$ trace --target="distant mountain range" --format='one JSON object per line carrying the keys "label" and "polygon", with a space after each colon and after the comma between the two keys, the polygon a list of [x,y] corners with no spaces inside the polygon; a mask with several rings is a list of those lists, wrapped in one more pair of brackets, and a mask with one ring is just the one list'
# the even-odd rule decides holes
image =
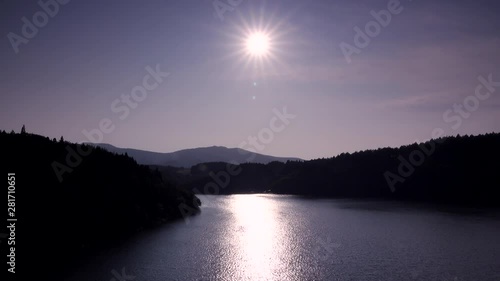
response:
{"label": "distant mountain range", "polygon": [[99,143],[101,144],[92,144],[114,153],[123,154],[127,153],[131,157],[135,159],[139,164],[148,165],[171,166],[188,168],[196,164],[212,162],[243,163],[260,163],[265,164],[276,161],[281,162],[303,160],[299,158],[289,157],[277,157],[255,153],[245,150],[237,148],[230,148],[217,146],[197,148],[181,150],[169,153],[163,153],[127,148],[119,148],[109,144]]}

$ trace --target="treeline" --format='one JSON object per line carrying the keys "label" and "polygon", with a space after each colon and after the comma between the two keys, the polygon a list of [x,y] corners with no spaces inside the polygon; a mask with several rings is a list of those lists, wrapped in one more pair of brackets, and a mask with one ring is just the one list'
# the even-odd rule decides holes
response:
{"label": "treeline", "polygon": [[[343,153],[335,157],[308,161],[290,161],[286,163],[274,162],[266,165],[247,163],[232,167],[224,163],[207,163],[195,165],[188,170],[164,167],[159,171],[170,176],[185,188],[200,193],[236,194],[241,193],[268,193],[316,196],[364,198],[386,198],[402,200],[412,200],[488,206],[500,206],[500,174],[499,170],[500,150],[500,134],[493,133],[479,136],[461,136],[441,138],[418,144],[405,145],[398,148],[383,148],[352,153]],[[230,175],[228,169],[239,171],[238,175]],[[213,183],[220,187],[216,191]]]}
{"label": "treeline", "polygon": [[35,274],[51,271],[53,275],[63,269],[66,264],[74,258],[126,237],[136,231],[170,220],[182,217],[183,213],[179,206],[188,207],[190,211],[198,209],[200,202],[193,193],[177,187],[163,177],[161,173],[146,166],[138,165],[135,160],[125,155],[114,154],[99,148],[66,142],[62,137],[59,141],[41,136],[27,133],[23,127],[21,134],[0,132],[0,154],[2,158],[5,176],[9,173],[15,173],[17,230],[19,248],[22,253],[17,254],[19,270],[24,272],[40,270]]}

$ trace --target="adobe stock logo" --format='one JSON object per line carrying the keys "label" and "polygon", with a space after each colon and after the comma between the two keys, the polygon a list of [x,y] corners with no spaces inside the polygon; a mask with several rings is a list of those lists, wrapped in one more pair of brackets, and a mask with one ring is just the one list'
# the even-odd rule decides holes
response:
{"label": "adobe stock logo", "polygon": [[[113,113],[118,114],[118,119],[122,121],[129,117],[132,110],[138,108],[140,102],[144,102],[149,95],[161,85],[170,74],[169,72],[164,72],[160,70],[160,66],[158,63],[154,69],[150,66],[144,67],[147,73],[143,78],[141,83],[131,89],[130,94],[123,94],[112,102],[110,108]],[[63,175],[67,173],[69,174],[81,164],[85,157],[91,154],[92,148],[83,149],[83,146],[77,146],[76,152],[69,144],[66,147],[67,155],[66,153],[65,163],[60,163],[56,161],[52,162],[52,167],[59,181],[63,182]],[[81,131],[86,140],[80,143],[86,143],[88,142],[97,144],[102,143],[106,134],[111,134],[116,128],[115,122],[110,118],[102,118],[98,123],[96,128],[88,130],[85,129]]]}
{"label": "adobe stock logo", "polygon": [[[388,170],[384,173],[384,177],[388,185],[392,192],[396,191],[396,184],[405,182],[410,177],[411,177],[418,167],[422,166],[426,160],[432,156],[436,150],[436,144],[440,144],[444,141],[445,129],[436,126],[431,132],[431,139],[427,142],[419,143],[417,148],[410,152],[407,158],[399,155],[397,159],[399,163],[396,173]],[[456,103],[449,109],[444,112],[442,116],[444,122],[448,124],[452,123],[451,128],[455,131],[459,129],[462,125],[464,120],[470,118],[473,112],[477,111],[482,103],[491,97],[497,90],[496,88],[500,88],[500,81],[494,81],[492,72],[486,77],[480,76],[476,79],[480,82],[476,86],[473,94],[469,95],[463,99],[461,103]]]}
{"label": "adobe stock logo", "polygon": [[[240,143],[239,148],[240,148],[239,152],[244,155],[250,153],[249,157],[242,162],[252,162],[256,156],[257,150],[261,151],[265,149],[266,145],[270,144],[274,139],[276,135],[284,131],[297,116],[287,112],[287,108],[285,105],[281,111],[276,108],[272,109],[274,114],[271,118],[267,126],[258,131],[257,136],[249,136],[247,140]],[[219,195],[221,189],[227,188],[231,182],[231,178],[237,176],[242,173],[243,169],[239,165],[242,163],[238,161],[230,161],[226,165],[225,171],[220,171],[216,174],[212,171],[208,174],[213,180],[204,185],[203,192],[194,187],[193,191],[202,202],[208,202],[212,200],[205,195]],[[189,217],[197,213],[197,210],[184,203],[178,205],[179,210],[183,217],[186,224],[189,224]],[[196,200],[193,204],[197,204]]]}
{"label": "adobe stock logo", "polygon": [[224,19],[224,14],[229,11],[231,12],[245,0],[226,0],[227,3],[224,2],[220,0],[214,0],[213,3],[214,11],[215,9],[214,16],[218,17],[222,22]]}
{"label": "adobe stock logo", "polygon": [[348,64],[352,63],[352,59],[351,57],[355,54],[360,54],[364,48],[367,48],[370,44],[373,38],[374,38],[381,34],[383,28],[386,28],[391,23],[393,15],[397,15],[401,13],[404,9],[399,0],[390,0],[387,4],[387,9],[383,9],[377,12],[373,9],[370,13],[374,20],[368,22],[365,26],[363,31],[360,27],[356,26],[354,28],[355,34],[353,39],[354,43],[354,46],[345,42],[341,42],[339,46]]}
{"label": "adobe stock logo", "polygon": [[21,30],[21,36],[13,32],[8,32],[7,37],[15,53],[18,54],[19,52],[19,46],[22,44],[28,44],[30,39],[33,39],[38,33],[41,28],[45,27],[48,23],[50,18],[54,18],[58,14],[60,9],[60,5],[65,5],[71,1],[69,0],[39,0],[38,3],[42,10],[35,12],[31,18],[31,20],[26,17],[22,17],[21,20],[23,23]]}

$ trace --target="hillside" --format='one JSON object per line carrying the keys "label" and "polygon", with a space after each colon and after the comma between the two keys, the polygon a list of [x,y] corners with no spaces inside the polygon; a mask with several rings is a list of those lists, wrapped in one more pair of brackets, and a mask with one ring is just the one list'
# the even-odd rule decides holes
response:
{"label": "hillside", "polygon": [[135,159],[139,164],[148,165],[170,166],[188,168],[197,164],[209,162],[219,162],[244,163],[248,162],[253,163],[260,163],[265,164],[276,161],[282,162],[302,160],[298,158],[288,157],[277,157],[255,153],[245,150],[237,148],[229,148],[217,146],[180,150],[175,152],[167,153],[162,153],[126,148],[119,148],[109,144],[92,144],[114,153],[123,154],[127,153],[127,155]]}
{"label": "hillside", "polygon": [[157,171],[153,171],[147,166],[137,164],[135,160],[127,156],[114,154],[103,149],[56,140],[24,132],[20,134],[0,132],[0,153],[6,166],[3,168],[4,176],[8,173],[15,173],[14,178],[8,180],[15,188],[15,216],[18,220],[16,232],[22,264],[25,269],[29,268],[38,274],[46,273],[56,260],[59,268],[85,253],[120,240],[139,230],[195,213],[200,203],[198,198],[192,193],[179,189]]}
{"label": "hillside", "polygon": [[[335,157],[308,161],[293,161],[285,163],[273,162],[266,165],[250,163],[229,167],[224,163],[207,163],[196,165],[188,170],[167,168],[159,169],[162,173],[170,175],[186,188],[199,193],[214,193],[213,188],[204,189],[216,183],[220,194],[252,193],[267,192],[281,194],[291,194],[313,196],[364,198],[389,198],[401,200],[411,200],[441,202],[457,204],[488,205],[500,206],[500,174],[498,170],[498,162],[500,158],[500,134],[489,134],[477,136],[461,136],[438,139],[424,143],[407,145],[396,148],[383,148],[352,153],[344,153]],[[240,171],[237,175],[229,176],[229,171]]]}

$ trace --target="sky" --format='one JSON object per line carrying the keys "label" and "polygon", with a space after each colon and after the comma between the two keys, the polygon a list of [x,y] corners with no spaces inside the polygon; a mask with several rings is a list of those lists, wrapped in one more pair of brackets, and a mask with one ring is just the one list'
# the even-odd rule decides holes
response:
{"label": "sky", "polygon": [[[478,134],[500,131],[500,5],[498,1],[371,0],[335,1],[272,0],[120,1],[44,0],[40,2],[0,0],[0,49],[1,75],[0,129],[19,132],[23,123],[29,132],[76,142],[99,141],[121,147],[167,152],[188,148],[212,146],[240,147],[265,154],[310,159],[334,156],[341,153],[404,145],[441,135]],[[269,47],[261,56],[249,54],[245,41],[255,33],[266,34]]]}

